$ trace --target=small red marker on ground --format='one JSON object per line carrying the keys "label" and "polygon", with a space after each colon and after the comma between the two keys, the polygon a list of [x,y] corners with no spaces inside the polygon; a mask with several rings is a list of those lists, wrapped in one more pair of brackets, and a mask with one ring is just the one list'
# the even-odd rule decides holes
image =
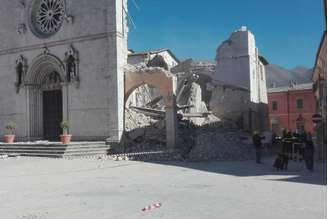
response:
{"label": "small red marker on ground", "polygon": [[159,208],[163,205],[161,203],[157,203],[152,205],[147,206],[141,210],[145,212],[148,211],[158,208]]}

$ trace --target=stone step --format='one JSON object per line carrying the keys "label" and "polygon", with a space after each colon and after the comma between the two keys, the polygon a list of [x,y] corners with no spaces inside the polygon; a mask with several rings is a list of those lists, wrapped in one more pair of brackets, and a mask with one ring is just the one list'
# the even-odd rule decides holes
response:
{"label": "stone step", "polygon": [[35,146],[9,146],[5,147],[3,146],[1,147],[0,145],[0,151],[3,150],[18,150],[22,149],[27,150],[67,150],[65,151],[76,150],[93,149],[98,149],[102,148],[104,149],[108,149],[109,147],[105,145],[92,145],[88,146],[72,146],[74,147],[69,146],[47,147],[49,146],[40,147],[42,146],[33,147]]}
{"label": "stone step", "polygon": [[0,154],[13,153],[47,153],[62,154],[77,153],[81,152],[82,153],[102,151],[108,151],[108,148],[85,148],[85,149],[67,150],[54,150],[56,149],[49,150],[43,149],[45,150],[35,150],[17,149],[0,149]]}
{"label": "stone step", "polygon": [[3,149],[11,149],[13,150],[18,149],[35,150],[66,150],[67,148],[66,146],[58,147],[50,147],[44,146],[46,147],[36,146],[38,147],[30,146],[9,146],[3,147],[5,146],[0,146],[0,150]]}
{"label": "stone step", "polygon": [[33,143],[26,144],[22,143],[10,144],[0,144],[0,154],[14,154],[22,156],[43,157],[53,157],[76,156],[85,156],[102,155],[106,155],[110,147],[103,142],[82,142],[80,143],[74,143],[67,145],[63,145],[60,143],[51,143],[43,144],[37,143],[33,144]]}
{"label": "stone step", "polygon": [[[61,154],[47,154],[43,153],[45,154],[29,153],[18,153],[20,154],[15,154],[14,155],[24,157],[39,157],[54,158],[61,158],[64,156]],[[14,154],[12,154],[10,154],[12,155]]]}
{"label": "stone step", "polygon": [[71,151],[67,151],[63,154],[67,154],[68,156],[68,154],[83,153],[90,153],[105,152],[107,155],[108,149],[94,149],[92,150],[77,150]]}
{"label": "stone step", "polygon": [[66,152],[63,156],[63,158],[76,157],[95,156],[107,155],[107,151],[99,151],[97,152],[80,153],[74,153],[66,154]]}
{"label": "stone step", "polygon": [[0,154],[7,154],[18,153],[16,154],[25,153],[23,154],[33,153],[33,154],[35,153],[40,154],[44,153],[45,154],[52,154],[50,153],[57,154],[64,154],[65,151],[63,150],[27,150],[21,149],[11,150],[7,149],[9,150],[0,150]]}
{"label": "stone step", "polygon": [[[103,151],[91,151],[83,152],[67,153],[57,153],[49,152],[45,153],[31,152],[9,152],[4,154],[10,155],[21,156],[40,157],[48,157],[52,158],[52,157],[56,158],[73,157],[93,156],[102,155],[107,155],[107,151]],[[1,152],[0,154],[1,156]]]}
{"label": "stone step", "polygon": [[34,144],[36,145],[30,144],[0,144],[0,148],[10,148],[8,147],[15,148],[68,148],[66,147],[72,148],[89,147],[107,147],[109,146],[105,144],[101,144],[97,143],[99,144],[73,144],[65,145],[61,144],[51,145],[44,145]]}

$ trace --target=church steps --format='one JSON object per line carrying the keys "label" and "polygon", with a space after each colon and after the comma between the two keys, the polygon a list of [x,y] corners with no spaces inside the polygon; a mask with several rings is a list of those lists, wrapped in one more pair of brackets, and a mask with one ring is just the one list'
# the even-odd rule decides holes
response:
{"label": "church steps", "polygon": [[35,154],[33,153],[40,154],[48,154],[46,153],[53,154],[65,154],[84,153],[96,153],[101,152],[102,154],[107,152],[108,149],[104,148],[94,148],[96,149],[82,150],[72,150],[68,151],[62,150],[32,150],[18,149],[14,150],[8,149],[0,149],[0,154],[15,154],[24,153],[28,153]]}
{"label": "church steps", "polygon": [[18,154],[13,154],[15,155],[23,157],[37,157],[52,158],[62,158],[62,155],[60,154],[45,154],[29,153],[16,153]]}
{"label": "church steps", "polygon": [[83,156],[105,155],[110,148],[104,143],[94,143],[88,142],[90,143],[75,143],[67,145],[63,145],[59,143],[57,144],[47,144],[43,145],[39,144],[0,144],[0,155],[8,154],[9,155],[30,156],[35,157],[33,156],[40,157],[52,157]]}
{"label": "church steps", "polygon": [[74,147],[68,146],[57,146],[59,147],[38,146],[34,147],[36,146],[0,146],[0,150],[3,149],[10,149],[15,150],[19,149],[34,150],[66,150],[66,151],[82,149],[82,150],[85,149],[102,148],[107,148],[108,150],[108,146],[100,145],[92,145],[88,146],[72,146]]}
{"label": "church steps", "polygon": [[81,153],[77,153],[65,154],[64,153],[63,158],[75,157],[79,157],[92,156],[98,156],[106,154],[106,153],[104,150],[103,153],[95,152]]}

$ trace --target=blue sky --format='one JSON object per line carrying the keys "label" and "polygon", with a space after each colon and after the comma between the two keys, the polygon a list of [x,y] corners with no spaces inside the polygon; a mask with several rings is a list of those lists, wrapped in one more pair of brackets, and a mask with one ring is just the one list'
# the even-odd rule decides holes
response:
{"label": "blue sky", "polygon": [[220,43],[229,37],[231,32],[237,30],[241,26],[246,26],[254,33],[260,53],[264,55],[270,63],[280,65],[287,68],[291,68],[301,65],[309,68],[313,66],[317,50],[325,27],[323,5],[323,0],[205,0],[201,1],[197,0],[135,0],[140,9],[134,5],[133,0],[129,0],[129,12],[137,28],[130,25],[129,48],[138,51],[148,50],[160,48],[169,48],[181,59],[192,58],[196,60],[214,60],[216,50]]}

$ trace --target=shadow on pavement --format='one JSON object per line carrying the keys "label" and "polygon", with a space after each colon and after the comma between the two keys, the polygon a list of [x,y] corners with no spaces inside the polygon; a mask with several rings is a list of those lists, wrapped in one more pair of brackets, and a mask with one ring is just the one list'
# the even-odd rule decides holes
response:
{"label": "shadow on pavement", "polygon": [[225,162],[220,161],[212,162],[152,162],[154,163],[164,165],[178,166],[184,168],[197,170],[220,174],[237,176],[238,177],[266,176],[270,177],[271,175],[273,179],[265,179],[265,180],[282,181],[294,183],[304,183],[320,185],[327,185],[327,166],[326,162],[316,162],[314,168],[315,168],[314,172],[311,172],[306,169],[303,162],[289,162],[288,170],[284,171],[278,171],[274,170],[272,166],[273,162],[273,158],[266,158],[262,164],[257,164],[253,161],[234,161]]}

